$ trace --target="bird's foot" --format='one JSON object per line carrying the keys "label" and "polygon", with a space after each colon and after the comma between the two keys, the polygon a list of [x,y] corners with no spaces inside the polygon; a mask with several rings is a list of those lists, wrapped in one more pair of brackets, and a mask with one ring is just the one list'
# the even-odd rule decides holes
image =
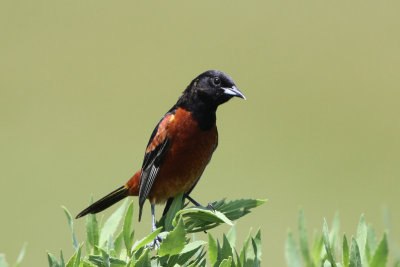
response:
{"label": "bird's foot", "polygon": [[207,208],[208,209],[214,212],[216,211],[216,210],[211,203],[208,203]]}
{"label": "bird's foot", "polygon": [[161,236],[162,235],[157,235],[155,239],[145,246],[151,249],[155,248],[159,249],[160,247],[160,245],[163,239]]}
{"label": "bird's foot", "polygon": [[[212,204],[210,203],[209,202],[206,208],[212,211],[213,212],[215,212],[216,211]],[[207,234],[207,231],[206,230],[202,231],[206,234]]]}

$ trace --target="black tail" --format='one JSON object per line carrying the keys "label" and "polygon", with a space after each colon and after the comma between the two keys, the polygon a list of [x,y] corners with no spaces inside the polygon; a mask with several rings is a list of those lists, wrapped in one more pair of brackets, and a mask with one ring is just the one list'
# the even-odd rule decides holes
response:
{"label": "black tail", "polygon": [[121,187],[112,192],[96,202],[91,205],[85,209],[76,216],[76,220],[77,219],[88,214],[88,213],[93,214],[100,212],[128,196],[129,187],[125,186],[121,186]]}

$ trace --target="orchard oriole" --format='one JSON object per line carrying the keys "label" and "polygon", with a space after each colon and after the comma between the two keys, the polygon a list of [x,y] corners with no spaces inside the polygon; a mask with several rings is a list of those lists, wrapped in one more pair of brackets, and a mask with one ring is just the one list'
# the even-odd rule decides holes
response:
{"label": "orchard oriole", "polygon": [[173,197],[181,193],[195,205],[200,205],[189,196],[202,174],[218,144],[218,134],[216,124],[216,113],[217,107],[234,97],[239,97],[245,99],[244,95],[240,92],[231,78],[223,72],[212,70],[201,74],[192,81],[183,92],[177,102],[162,118],[154,129],[147,146],[142,166],[127,183],[91,205],[78,214],[76,219],[89,213],[93,214],[101,211],[128,196],[139,196],[139,222],[142,215],[142,209],[146,199],[151,202],[152,222],[152,230],[156,230],[154,209],[156,204],[167,202],[165,213],[171,203]]}

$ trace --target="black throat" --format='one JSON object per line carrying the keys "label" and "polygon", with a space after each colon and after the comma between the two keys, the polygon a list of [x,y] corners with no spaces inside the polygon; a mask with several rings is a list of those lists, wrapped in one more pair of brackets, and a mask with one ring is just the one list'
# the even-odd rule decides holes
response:
{"label": "black throat", "polygon": [[193,117],[198,123],[199,126],[201,130],[205,130],[203,131],[209,130],[213,127],[216,122],[216,115],[215,111],[211,112],[206,112],[193,110],[191,113]]}
{"label": "black throat", "polygon": [[192,116],[198,123],[200,129],[205,131],[209,130],[213,127],[216,122],[216,112],[217,106],[211,101],[207,101],[206,99],[202,99],[196,94],[184,92],[177,102],[176,106],[183,108],[186,110],[190,111]]}

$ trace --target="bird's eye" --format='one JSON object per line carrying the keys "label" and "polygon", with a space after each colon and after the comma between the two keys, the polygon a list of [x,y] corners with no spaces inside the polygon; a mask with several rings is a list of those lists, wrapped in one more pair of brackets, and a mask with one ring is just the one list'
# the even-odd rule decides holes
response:
{"label": "bird's eye", "polygon": [[216,77],[214,77],[213,82],[213,83],[218,86],[222,83],[221,82],[220,78]]}

